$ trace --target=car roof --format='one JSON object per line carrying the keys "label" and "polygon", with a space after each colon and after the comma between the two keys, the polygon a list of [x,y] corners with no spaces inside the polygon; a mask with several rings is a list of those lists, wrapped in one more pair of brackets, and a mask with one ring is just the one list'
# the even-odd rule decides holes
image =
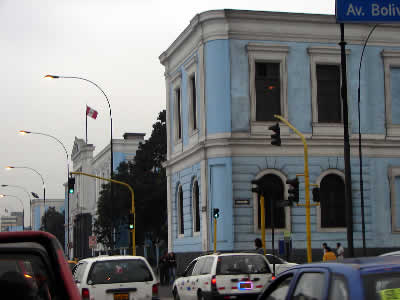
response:
{"label": "car roof", "polygon": [[90,262],[101,261],[120,260],[134,259],[145,260],[144,257],[139,256],[123,255],[116,255],[110,256],[106,255],[102,255],[100,256],[92,257],[83,259],[78,262]]}
{"label": "car roof", "polygon": [[392,251],[394,252],[385,253],[380,255],[381,257],[384,256],[399,255],[400,255],[400,251]]}
{"label": "car roof", "polygon": [[331,271],[344,273],[347,271],[358,271],[363,273],[367,273],[368,271],[375,270],[377,271],[395,267],[400,267],[400,256],[385,256],[383,257],[378,256],[374,257],[351,258],[342,260],[343,261],[324,262],[305,264],[300,265],[292,267],[291,269],[316,268],[321,268],[330,269]]}

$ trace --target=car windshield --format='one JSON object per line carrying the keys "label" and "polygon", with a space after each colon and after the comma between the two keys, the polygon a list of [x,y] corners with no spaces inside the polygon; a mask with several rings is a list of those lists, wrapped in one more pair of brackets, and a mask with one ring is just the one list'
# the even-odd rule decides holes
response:
{"label": "car windshield", "polygon": [[89,285],[100,284],[111,284],[116,283],[135,282],[139,282],[152,281],[153,279],[152,275],[148,267],[144,261],[140,259],[129,259],[125,260],[120,260],[98,261],[93,264],[89,274],[87,282]]}
{"label": "car windshield", "polygon": [[377,274],[376,273],[372,274],[368,274],[363,276],[363,280],[366,299],[369,300],[379,300],[394,299],[398,299],[400,292],[400,273],[397,269],[396,272],[388,272]]}
{"label": "car windshield", "polygon": [[219,256],[216,273],[218,275],[243,274],[250,274],[267,273],[271,273],[265,259],[260,255],[233,255],[231,256]]}

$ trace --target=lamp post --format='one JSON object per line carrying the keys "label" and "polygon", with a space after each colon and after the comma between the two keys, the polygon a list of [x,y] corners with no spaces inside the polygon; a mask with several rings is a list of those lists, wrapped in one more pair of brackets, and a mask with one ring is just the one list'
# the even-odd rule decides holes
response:
{"label": "lamp post", "polygon": [[[7,170],[16,169],[28,169],[34,172],[38,175],[39,175],[42,181],[43,187],[43,192],[44,210],[44,216],[45,216],[46,209],[45,198],[46,200],[45,196],[46,192],[44,180],[42,175],[36,170],[32,168],[24,166],[7,166],[6,168]],[[46,231],[46,217],[44,217],[44,230]]]}
{"label": "lamp post", "polygon": [[[113,146],[112,125],[112,115],[110,102],[106,94],[101,87],[92,81],[88,79],[80,77],[74,76],[68,76],[52,75],[48,74],[44,76],[44,78],[53,79],[76,79],[85,81],[90,83],[99,89],[106,99],[109,108],[110,120],[110,170],[110,174],[111,180],[113,177]],[[110,189],[111,195],[111,202],[112,204],[113,192],[113,186],[111,183],[111,191]],[[112,249],[114,248],[114,244],[112,242]],[[113,209],[111,204],[111,214]]]}
{"label": "lamp post", "polygon": [[[63,148],[65,152],[67,161],[67,181],[68,183],[69,175],[69,171],[70,173],[69,166],[69,156],[65,146],[59,139],[49,134],[38,132],[28,131],[24,130],[20,130],[19,132],[21,135],[32,134],[41,135],[52,138],[53,139],[57,141]],[[70,207],[69,203],[70,197],[69,192],[67,192],[67,240],[68,258],[69,256],[69,246],[68,248],[69,242],[70,233],[69,230],[69,207]]]}
{"label": "lamp post", "polygon": [[[31,207],[32,203],[31,199],[30,194],[27,189],[21,186],[17,185],[12,185],[2,184],[1,187],[12,187],[22,189],[27,193],[30,205],[30,222],[31,230],[33,226],[32,223],[32,209]],[[32,193],[32,196],[36,197],[33,195],[37,195],[35,193]]]}
{"label": "lamp post", "polygon": [[24,206],[22,201],[21,198],[17,197],[18,196],[10,195],[0,194],[0,198],[7,197],[12,197],[16,198],[20,201],[22,208],[22,226],[23,232],[25,227],[24,224]]}

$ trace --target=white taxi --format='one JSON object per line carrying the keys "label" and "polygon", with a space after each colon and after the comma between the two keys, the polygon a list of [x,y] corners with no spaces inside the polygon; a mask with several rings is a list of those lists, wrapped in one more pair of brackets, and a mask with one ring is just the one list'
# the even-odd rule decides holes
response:
{"label": "white taxi", "polygon": [[238,299],[242,298],[247,299],[256,299],[266,284],[271,280],[272,276],[270,267],[264,255],[253,253],[226,253],[224,254],[214,254],[198,257],[189,264],[182,276],[176,279],[172,287],[172,292],[175,300],[214,299]]}
{"label": "white taxi", "polygon": [[99,256],[80,260],[73,270],[73,275],[83,300],[105,299],[106,300],[145,300],[158,299],[158,282],[148,262],[144,257],[134,256]]}

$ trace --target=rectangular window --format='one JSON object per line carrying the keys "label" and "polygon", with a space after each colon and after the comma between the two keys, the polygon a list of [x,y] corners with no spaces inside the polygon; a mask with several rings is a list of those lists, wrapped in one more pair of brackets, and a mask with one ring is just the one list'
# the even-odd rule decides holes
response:
{"label": "rectangular window", "polygon": [[340,94],[340,69],[339,65],[316,65],[317,85],[317,94],[318,116],[318,122],[327,123],[342,123],[342,110]]}
{"label": "rectangular window", "polygon": [[192,76],[190,79],[191,88],[192,96],[192,116],[192,126],[193,130],[196,130],[197,128],[197,116],[196,97],[196,85],[195,76]]}
{"label": "rectangular window", "polygon": [[181,114],[181,109],[180,88],[179,88],[175,90],[176,97],[177,111],[177,125],[178,133],[177,135],[179,141],[182,137],[182,133]]}
{"label": "rectangular window", "polygon": [[255,62],[255,77],[256,99],[256,121],[275,121],[274,114],[281,114],[281,101],[280,96],[281,92],[280,81],[280,63],[260,62]]}

